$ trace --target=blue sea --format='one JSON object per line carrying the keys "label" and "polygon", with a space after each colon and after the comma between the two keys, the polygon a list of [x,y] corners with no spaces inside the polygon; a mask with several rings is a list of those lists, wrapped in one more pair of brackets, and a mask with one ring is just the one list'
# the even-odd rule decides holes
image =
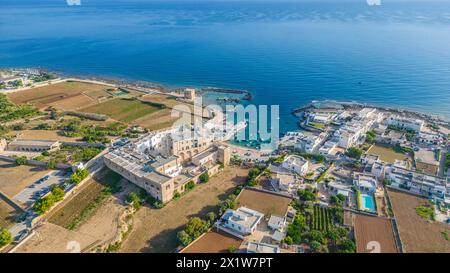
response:
{"label": "blue sea", "polygon": [[243,1],[205,0],[201,1],[99,0],[81,0],[81,6],[68,6],[65,0],[0,0],[0,67],[40,67],[74,75],[115,77],[120,79],[143,80],[165,84],[169,86],[211,86],[244,89],[253,92],[255,104],[280,105],[280,126],[282,131],[297,129],[296,119],[290,111],[313,100],[329,99],[361,102],[417,110],[450,118],[450,1],[414,0],[380,0],[382,5],[368,5],[366,0],[353,0]]}

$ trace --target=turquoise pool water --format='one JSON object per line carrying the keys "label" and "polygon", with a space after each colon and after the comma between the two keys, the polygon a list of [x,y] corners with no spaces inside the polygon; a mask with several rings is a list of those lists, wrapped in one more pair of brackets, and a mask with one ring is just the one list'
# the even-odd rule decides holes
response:
{"label": "turquoise pool water", "polygon": [[375,203],[374,197],[370,195],[366,194],[361,194],[361,207],[364,211],[365,210],[372,212],[376,212]]}

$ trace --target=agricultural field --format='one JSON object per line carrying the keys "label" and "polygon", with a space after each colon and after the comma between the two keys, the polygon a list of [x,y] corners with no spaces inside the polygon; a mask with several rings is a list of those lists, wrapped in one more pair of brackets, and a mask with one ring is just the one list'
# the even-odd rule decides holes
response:
{"label": "agricultural field", "polygon": [[388,190],[392,205],[393,210],[396,217],[401,239],[402,239],[404,252],[410,253],[421,252],[434,253],[443,252],[447,253],[450,252],[450,241],[446,240],[442,233],[446,231],[450,232],[449,226],[450,225],[425,219],[418,215],[416,208],[423,206],[427,206],[429,203],[427,199],[419,197],[398,191],[392,190]]}
{"label": "agricultural field", "polygon": [[407,160],[411,162],[411,157],[405,154],[395,152],[392,148],[382,146],[378,145],[374,145],[365,153],[368,154],[378,155],[382,161],[389,163],[395,163],[395,160],[400,160],[402,161]]}
{"label": "agricultural field", "polygon": [[13,131],[9,134],[16,136],[17,139],[30,140],[37,140],[35,139],[44,140],[65,141],[69,142],[76,141],[79,139],[75,137],[67,137],[59,135],[57,131],[51,130],[23,130],[21,131]]}
{"label": "agricultural field", "polygon": [[120,98],[116,99],[110,100],[96,105],[81,109],[80,111],[83,112],[103,114],[106,115],[115,120],[127,123],[132,122],[137,119],[146,115],[162,110],[164,106],[162,105],[160,106],[156,104],[144,103],[136,99],[123,99]]}
{"label": "agricultural field", "polygon": [[8,96],[15,104],[23,104],[30,103],[41,109],[51,106],[59,109],[66,110],[78,109],[87,105],[96,104],[99,98],[111,96],[107,91],[110,87],[103,85],[71,81],[69,82],[65,82],[53,84],[47,86],[39,87],[23,91],[8,94]]}
{"label": "agricultural field", "polygon": [[171,109],[164,109],[154,113],[141,117],[137,119],[132,122],[140,126],[148,129],[153,131],[154,130],[158,130],[171,127],[178,118],[176,117],[171,117]]}
{"label": "agricultural field", "polygon": [[286,197],[270,193],[258,191],[250,189],[244,189],[240,194],[237,200],[237,207],[245,206],[246,207],[268,215],[285,215],[290,202],[291,202],[291,198]]}
{"label": "agricultural field", "polygon": [[228,249],[231,247],[238,249],[241,244],[242,244],[243,240],[239,239],[224,232],[220,231],[211,230],[197,239],[196,241],[181,251],[183,253],[228,253]]}
{"label": "agricultural field", "polygon": [[172,108],[178,105],[182,105],[187,106],[193,114],[194,109],[193,105],[183,102],[177,101],[175,97],[169,95],[157,94],[149,94],[142,96],[141,100],[153,103],[166,105],[166,109],[144,116],[135,120],[134,123],[139,125],[150,130],[158,130],[166,128],[171,127],[173,124],[179,117],[171,117]]}
{"label": "agricultural field", "polygon": [[102,177],[89,180],[86,186],[67,202],[62,207],[52,214],[48,221],[52,223],[70,230],[75,230],[96,208],[103,201],[111,194],[112,190],[111,188],[117,188],[119,183],[122,178],[117,174],[111,171],[106,171]]}
{"label": "agricultural field", "polygon": [[308,215],[306,221],[309,225],[311,229],[316,230],[323,231],[327,231],[336,225],[335,224],[335,223],[333,214],[331,210],[326,208],[315,205],[314,208],[312,217]]}
{"label": "agricultural field", "polygon": [[[368,216],[356,214],[354,220],[355,236],[357,244],[357,253],[366,253],[374,251],[384,253],[394,253],[398,252],[391,222],[391,220],[385,218]],[[378,247],[379,245],[379,249],[375,249]]]}

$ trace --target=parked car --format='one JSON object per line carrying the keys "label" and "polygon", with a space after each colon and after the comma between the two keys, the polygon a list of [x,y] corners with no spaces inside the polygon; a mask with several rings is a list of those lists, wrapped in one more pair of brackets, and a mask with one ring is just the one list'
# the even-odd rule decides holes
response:
{"label": "parked car", "polygon": [[30,233],[28,229],[22,231],[16,236],[15,240],[16,242],[20,242],[22,240],[26,237],[27,237],[29,233]]}

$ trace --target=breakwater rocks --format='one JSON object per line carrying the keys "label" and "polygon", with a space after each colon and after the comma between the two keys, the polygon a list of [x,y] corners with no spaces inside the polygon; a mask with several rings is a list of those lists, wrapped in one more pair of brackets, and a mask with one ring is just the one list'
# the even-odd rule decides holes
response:
{"label": "breakwater rocks", "polygon": [[252,99],[252,95],[249,91],[240,89],[231,89],[225,88],[209,87],[200,88],[202,92],[214,92],[221,93],[238,94],[242,94],[244,95],[242,99],[245,100],[250,100]]}

